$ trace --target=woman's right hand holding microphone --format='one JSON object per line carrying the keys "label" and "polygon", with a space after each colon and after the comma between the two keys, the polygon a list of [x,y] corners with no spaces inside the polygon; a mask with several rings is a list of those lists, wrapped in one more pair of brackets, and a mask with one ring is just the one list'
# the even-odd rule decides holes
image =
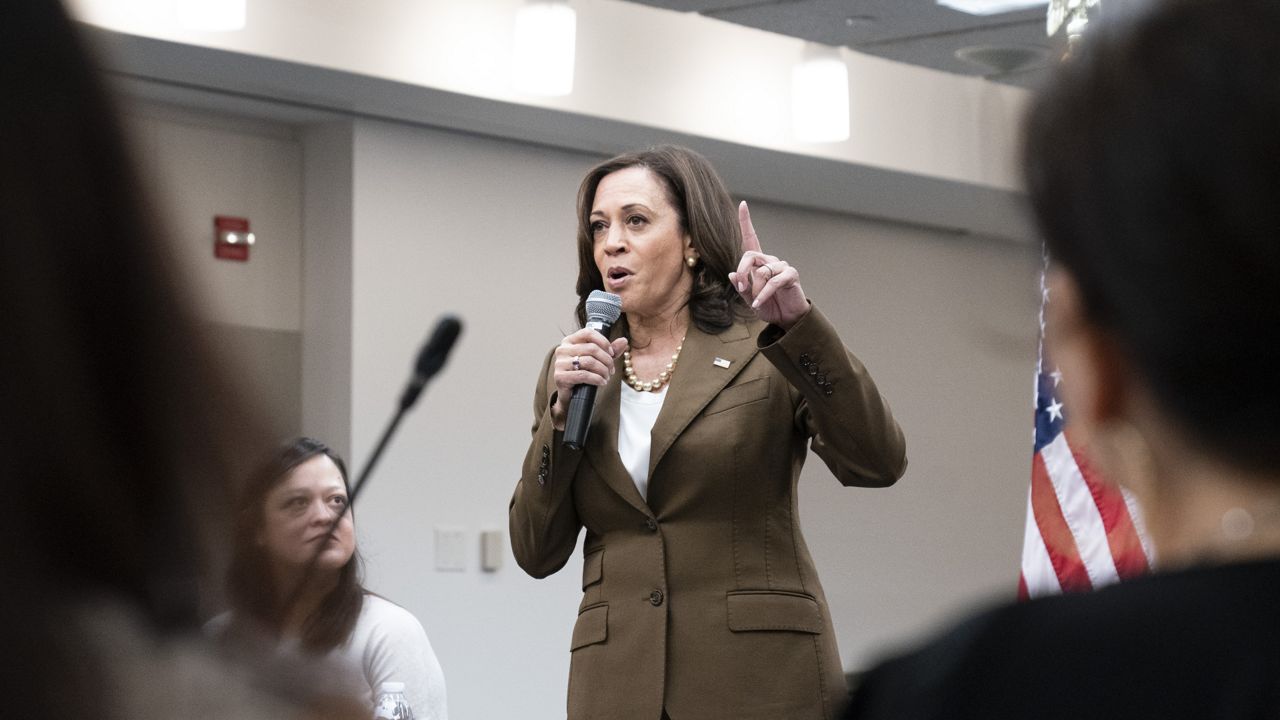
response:
{"label": "woman's right hand holding microphone", "polygon": [[582,384],[602,386],[608,382],[615,368],[614,359],[627,348],[627,338],[618,338],[611,343],[598,331],[588,328],[583,328],[565,337],[556,349],[553,364],[553,375],[557,391],[556,401],[550,410],[555,430],[563,431],[573,387]]}

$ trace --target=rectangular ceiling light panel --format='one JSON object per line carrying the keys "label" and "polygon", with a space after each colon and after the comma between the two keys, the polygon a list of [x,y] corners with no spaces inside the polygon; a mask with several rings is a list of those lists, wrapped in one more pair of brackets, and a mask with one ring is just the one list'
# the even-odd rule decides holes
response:
{"label": "rectangular ceiling light panel", "polygon": [[1044,7],[1048,5],[1048,0],[937,0],[937,4],[970,14],[977,15],[991,15],[1039,7]]}

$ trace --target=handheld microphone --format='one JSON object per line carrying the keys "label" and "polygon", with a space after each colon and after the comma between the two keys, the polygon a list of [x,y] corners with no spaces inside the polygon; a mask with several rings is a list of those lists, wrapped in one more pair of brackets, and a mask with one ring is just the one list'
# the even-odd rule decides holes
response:
{"label": "handheld microphone", "polygon": [[[579,451],[585,443],[588,427],[590,423],[597,386],[589,384],[579,384],[574,387],[569,405],[562,446]],[[621,315],[622,301],[618,295],[599,290],[591,291],[585,304],[587,315],[586,327],[605,335]]]}

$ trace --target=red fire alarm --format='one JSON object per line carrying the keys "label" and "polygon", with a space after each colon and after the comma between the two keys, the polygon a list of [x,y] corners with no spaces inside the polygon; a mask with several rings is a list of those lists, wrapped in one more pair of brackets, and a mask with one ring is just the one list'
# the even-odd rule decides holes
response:
{"label": "red fire alarm", "polygon": [[215,233],[214,238],[214,245],[215,257],[228,260],[245,261],[249,260],[249,251],[256,239],[254,234],[250,232],[248,219],[219,215],[214,218]]}

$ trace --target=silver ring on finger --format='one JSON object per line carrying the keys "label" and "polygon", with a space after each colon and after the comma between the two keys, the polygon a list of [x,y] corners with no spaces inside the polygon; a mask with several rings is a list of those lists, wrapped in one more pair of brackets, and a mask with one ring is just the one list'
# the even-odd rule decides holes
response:
{"label": "silver ring on finger", "polygon": [[765,264],[760,267],[769,271],[769,276],[766,281],[766,282],[773,279],[775,273],[770,264]]}
{"label": "silver ring on finger", "polygon": [[581,356],[574,356],[571,361],[572,369],[575,371],[579,371],[581,368],[579,357]]}

